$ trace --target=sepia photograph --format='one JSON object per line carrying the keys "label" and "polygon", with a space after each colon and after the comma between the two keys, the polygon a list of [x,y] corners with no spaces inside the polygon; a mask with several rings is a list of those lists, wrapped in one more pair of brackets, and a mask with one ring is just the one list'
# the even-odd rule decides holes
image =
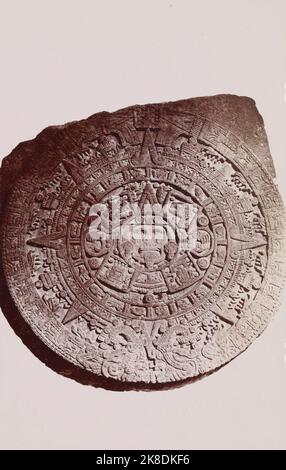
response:
{"label": "sepia photograph", "polygon": [[[91,451],[95,465],[115,465],[125,469],[137,465],[194,465],[226,458],[243,462],[274,458],[270,451],[286,450],[286,301],[285,290],[286,262],[286,159],[286,0],[145,0],[0,0],[0,118],[1,122],[0,167],[0,449],[10,463],[15,451]],[[83,465],[86,454],[67,454]]]}

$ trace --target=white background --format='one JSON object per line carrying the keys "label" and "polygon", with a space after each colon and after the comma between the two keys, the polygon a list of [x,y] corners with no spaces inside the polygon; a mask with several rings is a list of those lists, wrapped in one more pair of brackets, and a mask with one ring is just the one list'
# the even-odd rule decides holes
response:
{"label": "white background", "polygon": [[[280,0],[112,0],[0,0],[0,156],[6,156],[18,142],[32,138],[46,126],[83,118],[102,110],[112,110],[137,103],[157,102],[220,93],[232,93],[254,97],[264,118],[280,186],[285,200],[286,186],[285,82],[286,78],[286,0]],[[5,449],[89,449],[168,448],[172,449],[239,448],[286,448],[286,365],[285,361],[286,317],[283,307],[270,327],[247,351],[217,373],[196,383],[176,390],[160,392],[112,392],[81,385],[58,375],[40,362],[20,341],[1,314],[0,321],[0,447]]]}

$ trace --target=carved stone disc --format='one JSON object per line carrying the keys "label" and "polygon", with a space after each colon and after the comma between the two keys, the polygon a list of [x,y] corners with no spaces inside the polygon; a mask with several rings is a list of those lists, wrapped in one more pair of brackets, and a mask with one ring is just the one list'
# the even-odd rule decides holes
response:
{"label": "carved stone disc", "polygon": [[[14,156],[6,159],[5,166],[12,168],[17,180],[7,191],[8,197],[3,228],[3,266],[10,293],[20,313],[36,334],[47,346],[70,362],[100,376],[126,382],[147,384],[174,382],[192,378],[213,370],[229,361],[245,349],[265,328],[277,306],[285,271],[284,264],[284,209],[273,178],[271,157],[259,154],[259,144],[241,141],[242,132],[225,121],[224,126],[217,124],[207,112],[198,112],[191,99],[183,102],[131,107],[112,114],[101,113],[81,122],[46,130],[31,144],[19,148]],[[196,242],[187,246],[182,244],[178,226],[166,219],[166,209],[177,204],[186,204],[194,209]],[[135,208],[141,208],[159,206],[163,211],[162,232],[150,239],[142,236],[142,221],[146,216],[135,217]],[[112,236],[119,227],[111,225],[110,211],[115,200],[118,204],[122,223],[133,227],[132,237]],[[108,210],[100,220],[106,237],[96,238],[93,231],[98,225],[98,207]],[[257,124],[245,122],[245,127]]]}

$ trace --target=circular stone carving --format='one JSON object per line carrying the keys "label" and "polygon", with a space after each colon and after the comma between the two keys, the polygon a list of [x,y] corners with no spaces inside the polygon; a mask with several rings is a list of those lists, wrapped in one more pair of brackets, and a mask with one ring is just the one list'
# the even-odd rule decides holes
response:
{"label": "circular stone carving", "polygon": [[[271,178],[245,144],[234,135],[208,120],[189,114],[189,131],[183,130],[174,117],[151,105],[147,112],[130,108],[122,121],[94,127],[84,142],[52,161],[47,172],[38,168],[19,178],[10,196],[6,210],[3,243],[3,264],[10,292],[21,314],[41,340],[53,350],[71,362],[96,374],[126,382],[165,383],[188,379],[213,370],[226,363],[246,348],[264,329],[276,308],[284,275],[284,210],[279,194]],[[167,218],[168,210],[177,204],[186,204],[192,207],[195,215],[196,241],[188,246],[183,245],[179,227]],[[150,239],[142,237],[143,216],[136,217],[135,208],[141,208],[157,205],[162,209],[160,231]],[[118,228],[110,224],[110,211],[115,200],[118,205],[125,226],[132,225],[133,231],[131,237],[113,236]],[[98,239],[94,234],[99,219],[106,237]],[[105,218],[99,218],[98,207],[106,208]]]}

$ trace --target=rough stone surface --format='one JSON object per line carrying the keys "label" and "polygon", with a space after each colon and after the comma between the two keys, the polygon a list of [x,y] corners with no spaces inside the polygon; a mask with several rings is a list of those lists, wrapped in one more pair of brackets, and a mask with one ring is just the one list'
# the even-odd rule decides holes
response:
{"label": "rough stone surface", "polygon": [[[285,219],[283,205],[273,178],[275,173],[262,120],[251,98],[221,95],[169,103],[130,107],[113,113],[98,113],[85,120],[46,129],[35,140],[20,144],[3,162],[1,171],[2,269],[2,308],[9,322],[27,345],[45,362],[59,372],[84,382],[114,388],[150,388],[192,380],[217,369],[245,350],[267,325],[278,305],[285,274]],[[96,203],[110,204],[113,195],[119,197],[121,208],[126,206],[126,222],[135,215],[130,212],[130,204],[159,204],[165,208],[168,203],[187,202],[197,210],[197,243],[189,250],[183,249],[176,236],[173,242],[163,239],[150,242],[139,240],[94,240],[89,232],[93,222],[91,207]]]}

